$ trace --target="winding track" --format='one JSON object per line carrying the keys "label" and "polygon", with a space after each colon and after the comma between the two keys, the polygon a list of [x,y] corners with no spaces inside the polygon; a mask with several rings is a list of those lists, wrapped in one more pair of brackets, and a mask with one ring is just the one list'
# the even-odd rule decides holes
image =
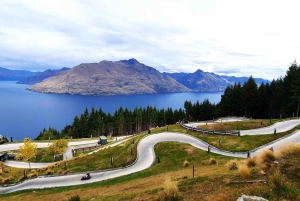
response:
{"label": "winding track", "polygon": [[[48,177],[40,177],[33,179],[27,180],[21,183],[15,185],[4,187],[0,187],[0,194],[8,193],[21,190],[30,189],[39,189],[55,187],[78,185],[88,183],[96,182],[118,177],[125,175],[131,174],[146,169],[152,165],[154,161],[155,157],[154,148],[153,150],[155,144],[166,141],[172,141],[191,144],[193,146],[200,149],[207,150],[208,148],[208,144],[198,139],[188,135],[177,133],[166,132],[162,133],[149,135],[143,138],[139,143],[137,149],[138,157],[135,163],[128,167],[103,171],[92,172],[92,177],[90,180],[80,181],[81,175],[75,174],[71,174],[62,176]],[[253,156],[263,149],[267,148],[272,147],[276,149],[287,144],[287,142],[293,142],[300,143],[300,131],[293,133],[293,134],[264,146],[251,151],[251,156]],[[280,129],[285,129],[289,130],[299,124],[300,124],[300,120],[292,120],[288,123],[284,122],[278,123],[276,125],[277,132],[284,132]],[[211,152],[223,155],[234,157],[245,158],[247,157],[247,153],[234,153],[220,150],[214,147],[211,147]],[[270,126],[268,134],[272,134],[274,131],[274,126]],[[252,135],[257,135],[259,131],[255,130]],[[247,133],[245,130],[245,134]]]}

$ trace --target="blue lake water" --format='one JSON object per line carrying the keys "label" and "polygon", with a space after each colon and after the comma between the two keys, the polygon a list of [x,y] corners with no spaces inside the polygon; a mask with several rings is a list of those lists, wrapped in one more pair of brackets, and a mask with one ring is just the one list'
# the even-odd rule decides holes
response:
{"label": "blue lake water", "polygon": [[173,109],[184,108],[184,102],[187,100],[193,103],[198,100],[201,102],[207,98],[212,103],[218,103],[221,99],[222,92],[205,93],[199,92],[182,93],[160,94],[132,95],[108,96],[91,96],[71,95],[49,94],[38,93],[27,91],[26,89],[29,85],[16,84],[16,81],[0,81],[0,134],[1,134],[7,137],[12,137],[16,140],[23,140],[25,136],[33,139],[37,137],[39,133],[44,128],[50,127],[55,128],[60,131],[68,124],[72,124],[74,117],[83,113],[86,107],[90,111],[93,106],[97,109],[101,107],[104,112],[109,112],[113,115],[115,111],[121,107],[133,110],[136,106],[141,107],[154,106],[159,109],[171,107]]}

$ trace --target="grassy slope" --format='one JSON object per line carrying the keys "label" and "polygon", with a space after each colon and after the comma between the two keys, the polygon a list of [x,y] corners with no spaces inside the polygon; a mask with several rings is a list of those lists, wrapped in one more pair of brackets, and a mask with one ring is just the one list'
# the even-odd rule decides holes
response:
{"label": "grassy slope", "polygon": [[[105,181],[87,185],[39,190],[33,191],[17,192],[6,195],[0,195],[0,200],[33,200],[68,200],[70,196],[78,195],[84,200],[89,200],[93,198],[96,200],[155,200],[163,188],[162,184],[167,176],[178,182],[180,195],[186,200],[199,200],[199,196],[205,200],[233,200],[242,194],[253,194],[268,197],[273,196],[268,194],[270,188],[264,183],[242,184],[232,184],[227,181],[236,180],[243,180],[238,171],[229,171],[224,165],[231,159],[214,154],[207,154],[206,152],[185,144],[172,142],[164,142],[155,146],[155,154],[161,158],[161,164],[154,163],[154,165],[148,169],[141,172]],[[131,163],[136,159],[130,153],[131,146],[135,146],[137,143],[132,145],[132,141],[124,143],[118,147],[107,149],[83,158],[80,160],[69,161],[68,166],[71,172],[110,168],[109,160],[110,156],[114,156],[115,166],[124,166]],[[227,137],[222,140],[222,148],[233,151],[235,150],[252,149],[256,147],[259,143],[263,144],[272,140],[284,134],[277,134],[279,135],[256,136],[254,140],[250,138],[232,136],[207,136],[202,139],[212,143],[217,142],[222,137]],[[265,179],[265,176],[258,174],[256,169],[253,167],[250,179]],[[170,127],[171,131],[178,132],[186,131],[177,125]],[[213,157],[218,161],[217,165],[209,165],[209,159]],[[192,178],[192,166],[193,162],[195,169],[195,178]],[[183,167],[183,163],[186,159],[189,163],[189,167]],[[51,169],[56,172],[63,167],[55,167]],[[196,133],[189,133],[200,138],[203,136]],[[163,130],[157,130],[154,132],[159,132]],[[85,163],[90,164],[85,167]],[[135,142],[140,140],[136,138]],[[12,173],[14,171],[7,169]]]}

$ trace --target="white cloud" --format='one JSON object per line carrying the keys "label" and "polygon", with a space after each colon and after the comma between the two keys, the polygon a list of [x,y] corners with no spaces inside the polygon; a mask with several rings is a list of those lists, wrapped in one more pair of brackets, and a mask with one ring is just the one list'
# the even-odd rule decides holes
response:
{"label": "white cloud", "polygon": [[17,0],[0,2],[1,11],[0,16],[0,66],[14,69],[43,70],[50,68],[72,67],[82,63],[110,60],[114,61],[124,59],[135,58],[146,65],[154,67],[161,71],[178,72],[193,72],[200,68],[204,71],[242,76],[248,76],[261,77],[269,79],[277,78],[284,75],[290,63],[297,59],[300,47],[300,40],[298,39],[300,16],[298,1],[256,1],[232,0],[224,1],[212,0],[208,1],[200,0],[179,0],[175,1],[163,0],[124,1],[120,0],[113,1],[103,0],[99,1],[93,0],[66,0],[38,1]]}

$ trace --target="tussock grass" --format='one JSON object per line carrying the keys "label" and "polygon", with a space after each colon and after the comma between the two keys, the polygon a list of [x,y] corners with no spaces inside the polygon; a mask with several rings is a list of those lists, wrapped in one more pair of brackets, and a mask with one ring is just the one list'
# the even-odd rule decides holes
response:
{"label": "tussock grass", "polygon": [[232,160],[231,160],[225,164],[225,167],[229,168],[227,169],[230,170],[237,170],[239,165],[239,161],[235,159],[234,159]]}
{"label": "tussock grass", "polygon": [[271,188],[273,189],[280,190],[282,188],[283,184],[283,180],[282,175],[279,169],[277,168],[274,172],[269,178],[268,182]]}
{"label": "tussock grass", "polygon": [[189,165],[189,163],[186,159],[183,163],[183,167],[188,167]]}
{"label": "tussock grass", "polygon": [[178,185],[176,181],[172,181],[168,176],[165,181],[163,185],[163,192],[162,190],[159,194],[159,200],[161,201],[170,200],[174,201],[179,200],[181,200],[181,196],[180,198],[179,193]]}
{"label": "tussock grass", "polygon": [[270,166],[270,164],[276,160],[276,159],[275,155],[273,151],[269,150],[265,149],[267,150],[264,150],[258,154],[256,158],[256,162],[259,167],[263,169],[269,166]]}
{"label": "tussock grass", "polygon": [[255,167],[256,165],[256,159],[254,158],[248,158],[245,162],[245,164],[249,167]]}
{"label": "tussock grass", "polygon": [[286,146],[281,148],[276,154],[276,158],[289,158],[295,156],[299,156],[300,154],[300,144],[292,143],[291,143]]}
{"label": "tussock grass", "polygon": [[18,179],[18,182],[20,182],[24,180],[26,178],[24,176],[20,176]]}
{"label": "tussock grass", "polygon": [[8,176],[10,177],[0,177],[0,182],[3,183],[3,184],[8,182],[13,179],[12,176]]}
{"label": "tussock grass", "polygon": [[46,175],[51,175],[55,172],[51,169],[47,169],[46,171]]}
{"label": "tussock grass", "polygon": [[31,170],[31,171],[27,176],[27,178],[31,178],[39,176],[38,175],[38,174],[36,170]]}
{"label": "tussock grass", "polygon": [[243,177],[244,178],[246,179],[250,177],[250,171],[248,166],[244,163],[239,163],[238,168],[238,170]]}
{"label": "tussock grass", "polygon": [[217,160],[214,158],[210,158],[209,161],[209,165],[213,165],[217,164]]}

